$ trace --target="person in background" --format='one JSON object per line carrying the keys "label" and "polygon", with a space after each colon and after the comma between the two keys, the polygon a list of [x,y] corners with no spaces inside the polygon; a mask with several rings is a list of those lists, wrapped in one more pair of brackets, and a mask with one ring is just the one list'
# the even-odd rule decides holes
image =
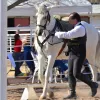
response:
{"label": "person in background", "polygon": [[[16,64],[16,67],[15,67],[15,77],[17,77],[17,76],[24,76],[25,74],[20,71],[20,66],[24,63],[19,61],[19,60],[22,60],[23,59],[23,53],[21,52],[21,48],[22,48],[22,42],[20,38],[20,35],[17,33],[17,34],[15,34],[15,36],[14,36],[14,41],[15,43],[14,43],[14,51],[12,55],[14,59],[16,62],[15,63]],[[18,61],[18,62],[17,62]]]}
{"label": "person in background", "polygon": [[30,45],[29,41],[28,43],[28,38],[27,36],[26,41],[24,41],[24,47],[23,45],[24,49],[24,52],[23,50],[24,54],[24,60],[32,60],[30,61],[25,61],[28,66],[30,70],[30,73],[28,74],[33,75],[35,69],[35,65],[31,54],[32,48]]}

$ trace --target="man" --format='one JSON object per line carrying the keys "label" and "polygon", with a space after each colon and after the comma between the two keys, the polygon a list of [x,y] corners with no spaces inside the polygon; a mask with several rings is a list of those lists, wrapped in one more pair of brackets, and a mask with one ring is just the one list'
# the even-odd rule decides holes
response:
{"label": "man", "polygon": [[68,74],[68,79],[70,91],[70,94],[66,97],[63,99],[70,99],[78,97],[76,95],[75,87],[76,89],[76,78],[82,81],[88,85],[90,86],[91,90],[91,95],[92,97],[96,95],[97,91],[98,85],[96,82],[92,82],[88,77],[85,76],[87,75],[82,74],[81,71],[82,65],[86,57],[86,39],[87,37],[85,28],[81,23],[81,18],[79,14],[75,12],[74,12],[70,14],[69,19],[69,23],[74,25],[74,27],[71,31],[65,32],[56,32],[55,35],[56,36],[59,38],[62,38],[69,39],[68,45],[69,49],[69,53],[68,68],[69,73]]}

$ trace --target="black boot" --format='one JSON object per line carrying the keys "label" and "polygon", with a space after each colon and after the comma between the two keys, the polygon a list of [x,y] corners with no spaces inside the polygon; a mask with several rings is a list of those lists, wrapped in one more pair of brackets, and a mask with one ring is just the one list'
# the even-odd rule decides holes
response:
{"label": "black boot", "polygon": [[92,97],[96,95],[97,91],[98,85],[97,83],[92,81],[91,79],[86,76],[88,75],[80,74],[77,78],[85,83],[90,86],[91,90],[91,95]]}
{"label": "black boot", "polygon": [[66,97],[63,98],[63,100],[70,99],[74,99],[78,96],[76,96],[75,87],[76,85],[69,84],[70,92],[70,94]]}
{"label": "black boot", "polygon": [[70,99],[76,99],[77,95],[76,97],[76,92],[70,91],[70,94],[66,97],[63,98],[63,100]]}
{"label": "black boot", "polygon": [[93,98],[96,94],[97,93],[98,83],[94,82],[92,82],[91,89],[91,95]]}

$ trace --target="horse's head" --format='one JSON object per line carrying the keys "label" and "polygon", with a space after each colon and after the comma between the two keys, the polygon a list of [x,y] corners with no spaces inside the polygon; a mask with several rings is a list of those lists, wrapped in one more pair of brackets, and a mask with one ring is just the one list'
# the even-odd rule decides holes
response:
{"label": "horse's head", "polygon": [[37,10],[37,15],[36,13],[37,20],[37,24],[36,31],[37,35],[40,35],[38,36],[42,35],[43,31],[44,30],[45,30],[48,23],[49,21],[50,23],[50,16],[48,8],[44,5],[40,5],[38,9]]}

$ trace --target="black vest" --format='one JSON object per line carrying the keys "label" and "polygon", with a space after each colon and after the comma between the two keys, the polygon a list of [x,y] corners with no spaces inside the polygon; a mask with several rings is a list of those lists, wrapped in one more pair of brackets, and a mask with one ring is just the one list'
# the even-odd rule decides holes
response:
{"label": "black vest", "polygon": [[[85,35],[82,37],[74,38],[69,40],[68,43],[68,52],[70,53],[71,51],[71,53],[76,55],[79,54],[86,54],[86,44],[87,36],[85,31]],[[81,23],[78,25],[82,25],[84,27]]]}

